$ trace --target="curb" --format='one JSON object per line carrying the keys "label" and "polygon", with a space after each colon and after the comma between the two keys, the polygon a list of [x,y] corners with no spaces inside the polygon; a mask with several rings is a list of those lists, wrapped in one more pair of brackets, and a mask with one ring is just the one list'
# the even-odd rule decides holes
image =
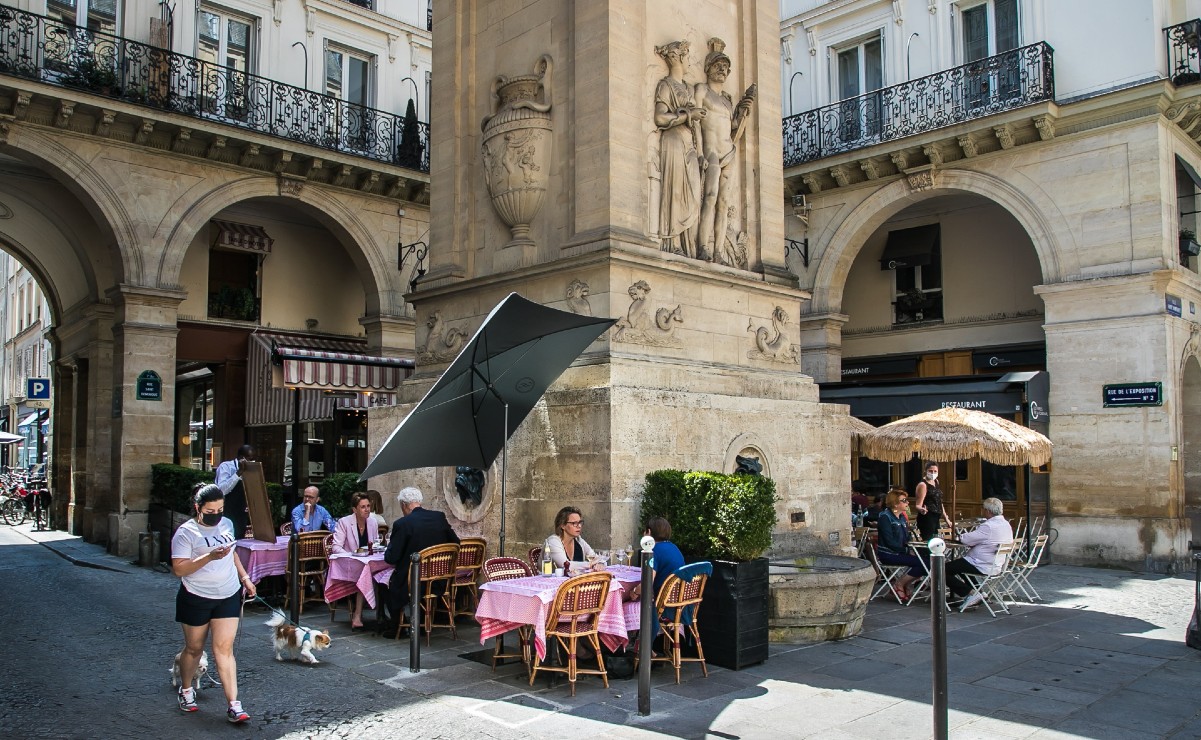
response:
{"label": "curb", "polygon": [[76,566],[84,567],[113,572],[127,574],[131,574],[131,571],[93,560],[75,557],[63,549],[57,548],[52,543],[40,541],[30,536],[28,532],[15,528],[12,529],[17,532],[35,544],[42,546]]}

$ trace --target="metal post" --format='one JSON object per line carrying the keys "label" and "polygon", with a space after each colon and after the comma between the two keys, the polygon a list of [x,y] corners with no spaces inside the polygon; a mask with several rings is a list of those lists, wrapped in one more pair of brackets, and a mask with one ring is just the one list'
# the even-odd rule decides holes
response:
{"label": "metal post", "polygon": [[420,559],[419,553],[412,553],[409,575],[409,612],[410,634],[410,672],[415,673],[420,672],[420,651],[419,630],[421,609],[420,604],[420,571],[419,567]]}
{"label": "metal post", "polygon": [[304,54],[304,87],[307,92],[309,88],[309,67],[307,47],[302,40],[292,43],[292,48],[299,46],[301,47]]}
{"label": "metal post", "polygon": [[507,440],[508,436],[509,408],[507,402],[504,402],[504,423],[503,432],[504,438],[502,447],[501,486],[500,528],[499,533],[499,555],[504,557],[506,540],[506,508],[507,486]]}
{"label": "metal post", "polygon": [[653,592],[653,583],[652,554],[650,550],[642,549],[642,558],[639,647],[638,706],[639,715],[648,716],[651,710],[651,700],[650,696],[653,630],[655,616],[654,611],[655,596]]}
{"label": "metal post", "polygon": [[945,543],[936,537],[929,543],[931,575],[932,659],[933,682],[932,693],[933,715],[933,740],[946,740],[948,736],[948,690],[947,667],[945,570]]}
{"label": "metal post", "polygon": [[289,585],[290,615],[291,624],[295,625],[299,623],[301,591],[299,585],[299,540],[298,533],[293,532],[289,541],[289,569],[291,576]]}

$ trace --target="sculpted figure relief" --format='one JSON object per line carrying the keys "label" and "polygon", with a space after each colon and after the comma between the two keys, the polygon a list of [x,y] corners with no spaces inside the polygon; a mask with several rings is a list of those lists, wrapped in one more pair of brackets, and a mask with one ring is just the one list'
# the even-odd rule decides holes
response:
{"label": "sculpted figure relief", "polygon": [[674,334],[677,325],[682,323],[682,307],[678,304],[674,309],[660,308],[652,315],[650,307],[647,302],[647,297],[651,289],[647,281],[639,280],[628,288],[631,303],[626,316],[617,322],[613,341],[658,346],[678,347],[680,343]]}
{"label": "sculpted figure relief", "polygon": [[660,80],[656,88],[654,122],[660,133],[660,172],[662,180],[662,192],[659,213],[659,232],[662,250],[694,258],[698,257],[696,231],[701,209],[701,179],[698,150],[699,121],[706,113],[693,105],[693,91],[683,78],[684,64],[689,52],[689,41],[675,41],[654,50],[668,64],[669,74]]}
{"label": "sculpted figure relief", "polygon": [[455,327],[447,328],[444,323],[441,311],[435,311],[427,317],[426,324],[428,332],[424,346],[418,353],[418,361],[422,363],[434,363],[446,361],[452,359],[457,355],[468,336],[467,332]]}
{"label": "sculpted figure relief", "polygon": [[578,315],[587,316],[593,316],[592,311],[589,301],[589,287],[588,283],[578,279],[573,279],[566,290],[566,300],[569,310]]}
{"label": "sculpted figure relief", "polygon": [[770,329],[766,326],[755,327],[753,317],[749,322],[747,331],[754,334],[754,348],[748,351],[748,359],[761,359],[790,364],[799,364],[799,346],[791,344],[785,332],[785,326],[788,322],[787,314],[782,307],[776,306],[772,312]]}

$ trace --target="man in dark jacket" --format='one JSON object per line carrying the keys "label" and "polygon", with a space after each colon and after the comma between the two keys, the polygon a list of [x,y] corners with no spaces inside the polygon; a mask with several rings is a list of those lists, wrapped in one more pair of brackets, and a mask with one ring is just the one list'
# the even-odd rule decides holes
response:
{"label": "man in dark jacket", "polygon": [[432,546],[448,543],[459,543],[459,539],[442,512],[423,509],[423,493],[415,487],[408,487],[399,492],[397,499],[404,515],[393,524],[384,560],[395,568],[389,583],[389,599],[390,623],[394,632],[400,614],[407,606],[410,598],[408,578],[412,554]]}

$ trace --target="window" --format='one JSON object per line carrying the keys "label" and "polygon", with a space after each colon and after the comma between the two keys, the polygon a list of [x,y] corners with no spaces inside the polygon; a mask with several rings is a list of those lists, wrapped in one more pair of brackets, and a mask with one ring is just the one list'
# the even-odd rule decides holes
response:
{"label": "window", "polygon": [[372,145],[373,121],[370,108],[372,58],[366,55],[330,45],[325,52],[325,93],[337,101],[334,113],[334,131],[342,147],[360,150],[370,149]]}
{"label": "window", "polygon": [[1021,65],[1016,54],[974,66],[972,64],[1018,48],[1020,41],[1017,0],[988,0],[961,10],[960,37],[964,65],[970,65],[965,75],[965,104],[972,109],[984,107],[996,98],[1007,99],[1021,93]]}
{"label": "window", "polygon": [[882,268],[893,270],[893,286],[894,326],[943,320],[943,304],[941,274],[940,229],[939,224],[935,224],[890,232],[881,264]]}
{"label": "window", "polygon": [[117,0],[47,0],[47,16],[62,23],[81,26],[91,31],[97,31],[115,35],[117,31],[117,23],[118,7]]}
{"label": "window", "polygon": [[202,62],[200,100],[206,112],[220,116],[244,120],[248,107],[246,99],[248,91],[247,74],[254,72],[254,53],[253,44],[256,25],[253,20],[210,8],[201,8],[198,12],[196,55]]}
{"label": "window", "polygon": [[209,254],[208,318],[258,322],[260,315],[260,305],[258,293],[260,256],[253,253],[213,248]]}
{"label": "window", "polygon": [[882,112],[882,97],[878,94],[858,98],[865,93],[880,90],[884,85],[882,42],[878,34],[836,51],[836,87],[839,100],[845,101],[840,108],[840,123],[839,138],[844,145],[855,142],[865,137],[878,136],[880,132]]}

